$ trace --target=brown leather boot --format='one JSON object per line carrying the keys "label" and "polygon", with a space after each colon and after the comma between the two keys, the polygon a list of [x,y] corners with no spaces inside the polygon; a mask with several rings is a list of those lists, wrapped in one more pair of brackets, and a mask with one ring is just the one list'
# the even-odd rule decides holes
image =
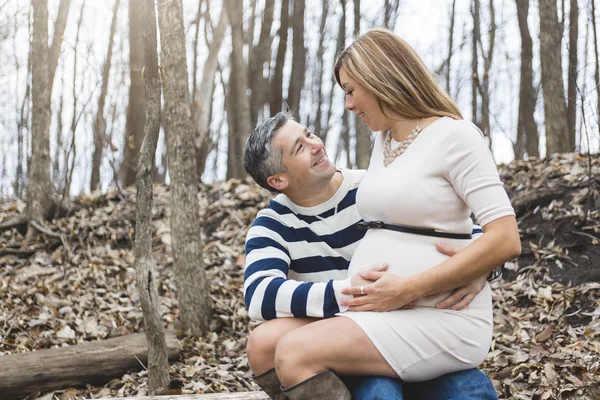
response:
{"label": "brown leather boot", "polygon": [[268,395],[270,399],[277,400],[287,400],[287,397],[283,394],[280,381],[276,374],[275,369],[273,368],[257,376],[253,376],[253,379],[262,390]]}
{"label": "brown leather boot", "polygon": [[283,393],[291,400],[351,400],[351,394],[345,385],[337,375],[332,370],[324,370],[318,374],[298,384],[283,390]]}

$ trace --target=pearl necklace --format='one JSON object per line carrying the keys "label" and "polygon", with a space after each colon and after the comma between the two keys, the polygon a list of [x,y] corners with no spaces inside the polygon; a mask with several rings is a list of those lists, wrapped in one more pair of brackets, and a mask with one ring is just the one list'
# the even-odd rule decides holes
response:
{"label": "pearl necklace", "polygon": [[386,167],[394,161],[398,157],[403,154],[413,141],[419,134],[422,130],[421,125],[423,118],[417,123],[415,128],[411,132],[409,136],[403,141],[401,141],[399,146],[392,150],[391,145],[392,135],[390,131],[385,141],[384,146],[384,166]]}

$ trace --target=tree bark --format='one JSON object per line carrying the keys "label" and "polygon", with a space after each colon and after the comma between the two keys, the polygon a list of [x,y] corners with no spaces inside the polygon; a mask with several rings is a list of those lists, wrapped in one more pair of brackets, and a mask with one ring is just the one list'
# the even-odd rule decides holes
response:
{"label": "tree bark", "polygon": [[384,15],[383,26],[393,31],[395,26],[395,24],[397,17],[399,5],[399,0],[385,0],[384,7]]}
{"label": "tree bark", "polygon": [[280,16],[280,26],[278,32],[279,40],[274,72],[270,90],[271,91],[270,114],[272,116],[281,111],[283,106],[283,70],[286,57],[289,22],[289,4],[290,0],[282,0]]}
{"label": "tree bark", "polygon": [[242,157],[243,147],[252,127],[250,116],[250,104],[247,92],[247,68],[243,56],[243,32],[242,9],[235,0],[225,0],[225,4],[231,25],[232,41],[231,67],[229,80],[230,94],[229,92],[230,110],[231,118],[227,117],[230,122],[229,127],[227,172],[227,179],[236,178],[241,178],[246,175],[241,161]]}
{"label": "tree bark", "polygon": [[117,18],[120,0],[115,0],[112,19],[109,34],[109,41],[102,74],[102,82],[100,94],[98,100],[98,106],[95,119],[93,131],[94,143],[94,150],[92,158],[92,167],[90,185],[90,191],[100,189],[100,171],[104,147],[106,140],[106,122],[104,116],[104,109],[107,92],[111,66],[114,41],[114,36],[116,29]]}
{"label": "tree bark", "polygon": [[128,16],[129,20],[129,53],[130,57],[129,64],[130,85],[129,90],[129,102],[127,110],[125,133],[125,141],[123,146],[124,156],[123,154],[122,172],[123,186],[129,186],[134,184],[137,172],[136,168],[144,133],[146,113],[144,79],[142,72],[144,65],[144,57],[142,31],[142,0],[129,0]]}
{"label": "tree bark", "polygon": [[140,12],[143,28],[143,46],[145,73],[146,116],[145,120],[144,135],[137,167],[136,192],[136,232],[135,236],[136,278],[144,320],[144,324],[148,346],[148,358],[149,388],[151,392],[166,390],[169,382],[166,337],[160,310],[160,300],[156,286],[155,263],[152,253],[152,205],[153,199],[152,186],[155,155],[160,129],[161,89],[158,68],[156,16],[154,0],[144,0]]}
{"label": "tree bark", "polygon": [[451,90],[450,86],[451,74],[451,60],[453,52],[453,44],[455,20],[455,14],[456,0],[452,0],[451,10],[450,17],[449,36],[448,41],[448,50],[446,72],[446,92],[450,95]]}
{"label": "tree bark", "polygon": [[70,7],[71,0],[60,0],[59,9],[54,28],[54,33],[48,56],[49,92],[48,94],[51,100],[54,79],[63,40]]}
{"label": "tree bark", "polygon": [[[598,39],[596,21],[595,0],[591,0],[591,17],[594,41],[594,51],[595,63],[594,78],[596,86],[597,98],[597,103],[596,107],[597,111],[597,115],[600,115],[600,60],[598,48]],[[600,132],[600,123],[598,126],[599,134]]]}
{"label": "tree bark", "polygon": [[319,38],[317,53],[315,61],[315,74],[316,84],[315,82],[316,90],[316,99],[317,109],[315,118],[313,121],[313,128],[316,135],[322,138],[322,122],[323,92],[322,86],[323,82],[323,58],[325,50],[324,46],[325,38],[326,25],[329,9],[329,0],[323,0],[320,23]]}
{"label": "tree bark", "polygon": [[546,131],[546,154],[560,153],[569,151],[569,144],[567,120],[567,112],[564,94],[564,88],[561,65],[561,33],[557,15],[556,0],[539,0],[540,33],[540,57]]}
{"label": "tree bark", "polygon": [[264,11],[261,26],[261,30],[258,44],[249,53],[249,78],[248,85],[251,90],[250,105],[252,126],[256,125],[257,121],[263,119],[263,113],[264,105],[267,101],[268,89],[268,80],[264,78],[265,63],[268,67],[271,57],[271,52],[272,38],[270,34],[274,16],[274,0],[265,0]]}
{"label": "tree bark", "polygon": [[[55,202],[50,172],[51,168],[49,129],[51,111],[50,106],[50,85],[48,67],[48,13],[47,0],[33,1],[33,31],[32,54],[32,153],[28,172],[29,180],[29,185],[27,193],[27,217],[29,221],[41,222],[50,214]],[[26,236],[31,237],[34,228],[30,224]]]}
{"label": "tree bark", "polygon": [[158,5],[158,16],[160,33],[163,97],[164,95],[164,109],[163,113],[166,136],[171,184],[171,228],[173,243],[173,252],[175,268],[175,282],[177,286],[181,320],[184,331],[190,331],[197,336],[208,330],[211,314],[208,286],[202,262],[202,248],[198,231],[200,225],[198,195],[198,183],[193,136],[194,128],[189,97],[184,25],[181,0],[173,0]]}
{"label": "tree bark", "polygon": [[[208,48],[208,55],[204,65],[202,78],[195,102],[194,113],[195,124],[197,129],[195,142],[198,177],[200,180],[205,168],[206,159],[212,145],[210,134],[210,120],[213,95],[215,88],[215,79],[219,64],[218,56],[229,22],[225,7],[222,7],[218,25],[213,31],[213,39]],[[209,23],[208,17],[205,23]]]}
{"label": "tree bark", "polygon": [[472,45],[472,62],[471,66],[472,72],[471,103],[472,113],[472,122],[479,126],[478,113],[478,91],[479,83],[478,60],[478,43],[481,39],[480,28],[480,5],[479,0],[473,0],[471,10],[473,22]]}
{"label": "tree bark", "polygon": [[288,105],[299,120],[301,115],[300,110],[300,106],[301,94],[304,83],[306,64],[306,50],[304,42],[304,27],[305,5],[305,0],[293,0],[293,32],[292,49],[293,53],[291,74],[287,100]]}
{"label": "tree bark", "polygon": [[[355,167],[361,169],[366,169],[369,165],[371,149],[371,131],[356,115],[352,113],[354,121],[356,146],[355,151]],[[360,15],[361,17],[360,8],[361,4],[360,0],[354,0],[354,37],[357,37],[360,33]]]}
{"label": "tree bark", "polygon": [[576,127],[577,105],[577,86],[578,64],[578,59],[577,55],[578,49],[578,21],[579,13],[577,0],[570,0],[569,31],[569,45],[568,54],[569,64],[568,68],[567,109],[567,119],[568,131],[569,147],[568,151],[575,151],[576,147]]}
{"label": "tree bark", "polygon": [[494,0],[489,0],[489,4],[490,22],[488,31],[489,43],[487,53],[485,50],[482,42],[480,40],[480,45],[483,55],[484,70],[482,79],[480,80],[479,90],[481,97],[481,122],[480,126],[482,131],[489,141],[489,147],[492,148],[491,124],[490,119],[490,100],[489,79],[495,45],[495,38],[496,30],[495,15]]}
{"label": "tree bark", "polygon": [[521,50],[520,84],[519,99],[519,105],[517,131],[517,142],[515,146],[515,159],[523,159],[525,152],[531,157],[539,157],[539,145],[538,130],[534,115],[537,98],[533,85],[533,72],[532,68],[533,56],[533,50],[532,39],[529,31],[527,19],[529,11],[529,0],[515,0],[517,7],[517,13],[522,45]]}
{"label": "tree bark", "polygon": [[[119,378],[130,370],[142,370],[142,364],[146,364],[148,357],[148,350],[143,334],[132,334],[124,336],[69,346],[0,356],[0,387],[3,399],[23,398],[33,392],[48,391],[62,387],[79,387],[87,384],[96,385],[102,385],[115,378]],[[179,345],[174,331],[170,331],[167,336],[168,346],[168,358],[174,362],[179,357]]]}

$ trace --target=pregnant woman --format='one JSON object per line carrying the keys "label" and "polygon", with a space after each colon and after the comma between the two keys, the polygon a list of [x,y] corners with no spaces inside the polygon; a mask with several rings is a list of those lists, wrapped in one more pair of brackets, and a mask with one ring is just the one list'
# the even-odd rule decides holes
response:
{"label": "pregnant woman", "polygon": [[[337,57],[335,76],[346,95],[346,109],[355,113],[373,131],[378,132],[367,173],[361,182],[357,196],[357,207],[369,230],[355,251],[348,275],[356,277],[360,267],[380,262],[389,264],[388,271],[360,273],[366,280],[353,278],[354,287],[345,289],[345,293],[357,296],[348,302],[351,310],[336,317],[312,323],[287,333],[277,344],[276,369],[287,396],[292,399],[314,399],[314,382],[333,378],[329,370],[344,375],[380,375],[400,378],[406,381],[424,381],[445,374],[478,366],[486,357],[492,337],[492,304],[490,287],[486,286],[464,310],[436,310],[435,304],[452,289],[470,282],[520,253],[520,241],[514,213],[482,134],[473,124],[463,119],[455,103],[439,88],[414,50],[400,38],[388,30],[374,29],[359,37]],[[437,252],[435,245],[440,241],[465,248],[452,258]],[[471,242],[471,211],[486,233],[479,239]],[[404,305],[416,300],[416,308],[408,310],[398,310]],[[348,393],[338,393],[334,398],[350,398]]]}

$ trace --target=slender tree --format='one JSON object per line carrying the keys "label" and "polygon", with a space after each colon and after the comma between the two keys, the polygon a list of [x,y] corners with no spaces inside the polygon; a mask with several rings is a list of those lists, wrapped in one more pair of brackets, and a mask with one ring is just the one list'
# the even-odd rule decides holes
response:
{"label": "slender tree", "polygon": [[576,145],[576,127],[577,105],[577,86],[578,64],[578,28],[579,8],[577,0],[570,0],[569,25],[569,43],[568,56],[569,64],[568,69],[567,108],[567,118],[569,145],[569,151],[575,151]]}
{"label": "slender tree", "polygon": [[29,184],[27,198],[27,217],[30,223],[27,235],[31,237],[33,233],[31,221],[42,222],[50,213],[55,201],[53,197],[54,191],[51,181],[50,170],[51,166],[49,130],[50,116],[50,98],[49,93],[50,89],[48,67],[48,13],[47,0],[33,1],[33,22],[32,63],[32,154],[29,169]]}
{"label": "slender tree", "polygon": [[478,59],[478,44],[481,40],[480,25],[480,5],[479,0],[473,0],[471,4],[471,12],[473,21],[471,54],[472,58],[471,71],[472,69],[471,101],[472,122],[479,125],[478,112],[478,92],[479,82]]}
{"label": "slender tree", "polygon": [[522,159],[526,151],[529,157],[539,157],[539,145],[538,130],[534,115],[537,100],[537,96],[533,86],[533,71],[532,67],[533,57],[533,45],[531,36],[529,30],[527,19],[529,11],[529,0],[516,0],[517,13],[522,46],[521,47],[520,85],[519,96],[519,105],[517,129],[517,140],[514,151],[516,159]]}
{"label": "slender tree", "polygon": [[267,100],[268,92],[268,80],[264,78],[265,65],[269,64],[271,57],[272,38],[270,33],[274,18],[274,0],[266,0],[265,3],[259,40],[257,45],[253,47],[249,54],[249,64],[248,85],[252,94],[250,98],[251,104],[250,103],[252,124],[255,125],[258,119],[262,119],[264,106]]}
{"label": "slender tree", "polygon": [[142,75],[144,64],[144,48],[142,34],[142,0],[129,0],[128,14],[129,22],[128,34],[129,36],[129,76],[130,80],[125,132],[125,138],[123,148],[122,177],[124,186],[129,186],[135,183],[137,161],[143,139],[146,113],[144,78]]}
{"label": "slender tree", "polygon": [[231,67],[229,80],[230,92],[227,97],[228,101],[228,114],[229,128],[227,174],[227,179],[244,177],[245,173],[241,160],[243,148],[247,137],[251,132],[250,104],[247,92],[247,68],[243,56],[243,31],[242,8],[238,6],[236,0],[225,0],[225,4],[231,25],[232,41]]}
{"label": "slender tree", "polygon": [[300,106],[301,94],[304,83],[306,64],[306,49],[304,41],[304,30],[305,0],[293,0],[293,30],[292,49],[293,53],[291,75],[287,99],[287,103],[300,120],[301,115],[300,110]]}
{"label": "slender tree", "polygon": [[323,58],[325,51],[324,43],[325,41],[326,28],[329,10],[329,0],[323,0],[322,3],[321,15],[319,27],[319,39],[317,53],[314,61],[315,77],[315,81],[314,85],[316,89],[316,114],[312,124],[314,132],[317,136],[321,136],[322,132],[322,120],[323,116],[322,109],[324,104],[323,93]]}
{"label": "slender tree", "polygon": [[454,50],[453,45],[454,36],[455,18],[456,0],[452,0],[451,10],[450,15],[450,21],[448,39],[448,53],[446,63],[446,91],[450,96],[451,92],[450,86],[451,76],[451,61]]}
{"label": "slender tree", "polygon": [[288,35],[289,23],[289,4],[290,0],[282,0],[281,4],[280,19],[279,17],[280,25],[278,31],[278,35],[279,40],[272,81],[270,89],[271,93],[270,102],[270,115],[274,115],[282,110],[283,102],[283,70],[286,57]]}
{"label": "slender tree", "polygon": [[556,0],[539,0],[540,38],[540,52],[541,74],[544,104],[546,132],[546,155],[569,151],[569,143],[567,119],[567,112],[565,100],[561,66],[561,32],[557,14]]}
{"label": "slender tree", "polygon": [[148,386],[152,394],[166,391],[169,382],[168,363],[166,340],[160,309],[160,300],[156,284],[155,263],[152,253],[152,183],[155,155],[160,129],[161,85],[158,69],[156,19],[154,0],[142,0],[140,12],[143,35],[143,48],[145,71],[145,77],[146,114],[143,140],[137,168],[136,191],[136,208],[135,263],[137,284],[143,313],[145,330],[148,347]]}
{"label": "slender tree", "polygon": [[[591,14],[590,16],[593,35],[594,47],[595,68],[594,71],[594,78],[596,86],[597,96],[597,103],[596,107],[597,115],[600,115],[600,60],[598,46],[599,46],[596,22],[595,0],[591,0]],[[600,123],[598,127],[600,134]]]}
{"label": "slender tree", "polygon": [[158,15],[160,38],[163,95],[164,99],[163,115],[166,134],[170,177],[171,181],[171,229],[175,270],[175,279],[183,329],[197,335],[204,333],[208,329],[211,313],[208,284],[202,263],[202,248],[198,231],[200,225],[198,195],[198,182],[193,138],[194,128],[192,117],[188,80],[184,26],[181,0],[172,0],[158,4]]}
{"label": "slender tree", "polygon": [[[357,118],[355,114],[353,114],[353,124],[355,128],[355,140],[356,144],[355,155],[355,167],[362,169],[366,169],[369,165],[371,149],[371,130]],[[361,15],[360,10],[361,4],[361,0],[354,0],[354,37],[357,37],[360,33],[360,21]]]}
{"label": "slender tree", "polygon": [[[196,128],[196,135],[195,142],[198,176],[200,179],[204,172],[207,156],[212,147],[212,143],[210,135],[210,127],[213,93],[214,95],[216,74],[219,66],[218,55],[222,45],[229,22],[227,15],[226,8],[222,7],[218,25],[213,30],[212,40],[208,45],[208,55],[204,65],[200,86],[195,100],[194,113],[194,117]],[[206,15],[205,24],[210,24],[210,14]]]}
{"label": "slender tree", "polygon": [[491,149],[492,145],[490,114],[490,73],[492,66],[495,44],[496,26],[494,0],[489,0],[489,11],[490,21],[488,29],[488,47],[486,52],[482,41],[479,42],[479,46],[483,55],[483,75],[481,80],[478,79],[478,88],[481,98],[481,117],[480,126],[485,136],[488,138],[490,147]]}
{"label": "slender tree", "polygon": [[100,169],[102,161],[103,153],[106,141],[106,121],[104,117],[104,110],[110,74],[114,41],[114,37],[116,29],[118,11],[120,4],[120,0],[115,0],[113,8],[113,12],[109,35],[109,41],[105,60],[103,68],[101,89],[98,99],[98,103],[93,130],[94,144],[94,150],[92,158],[92,168],[90,184],[90,191],[100,189]]}

